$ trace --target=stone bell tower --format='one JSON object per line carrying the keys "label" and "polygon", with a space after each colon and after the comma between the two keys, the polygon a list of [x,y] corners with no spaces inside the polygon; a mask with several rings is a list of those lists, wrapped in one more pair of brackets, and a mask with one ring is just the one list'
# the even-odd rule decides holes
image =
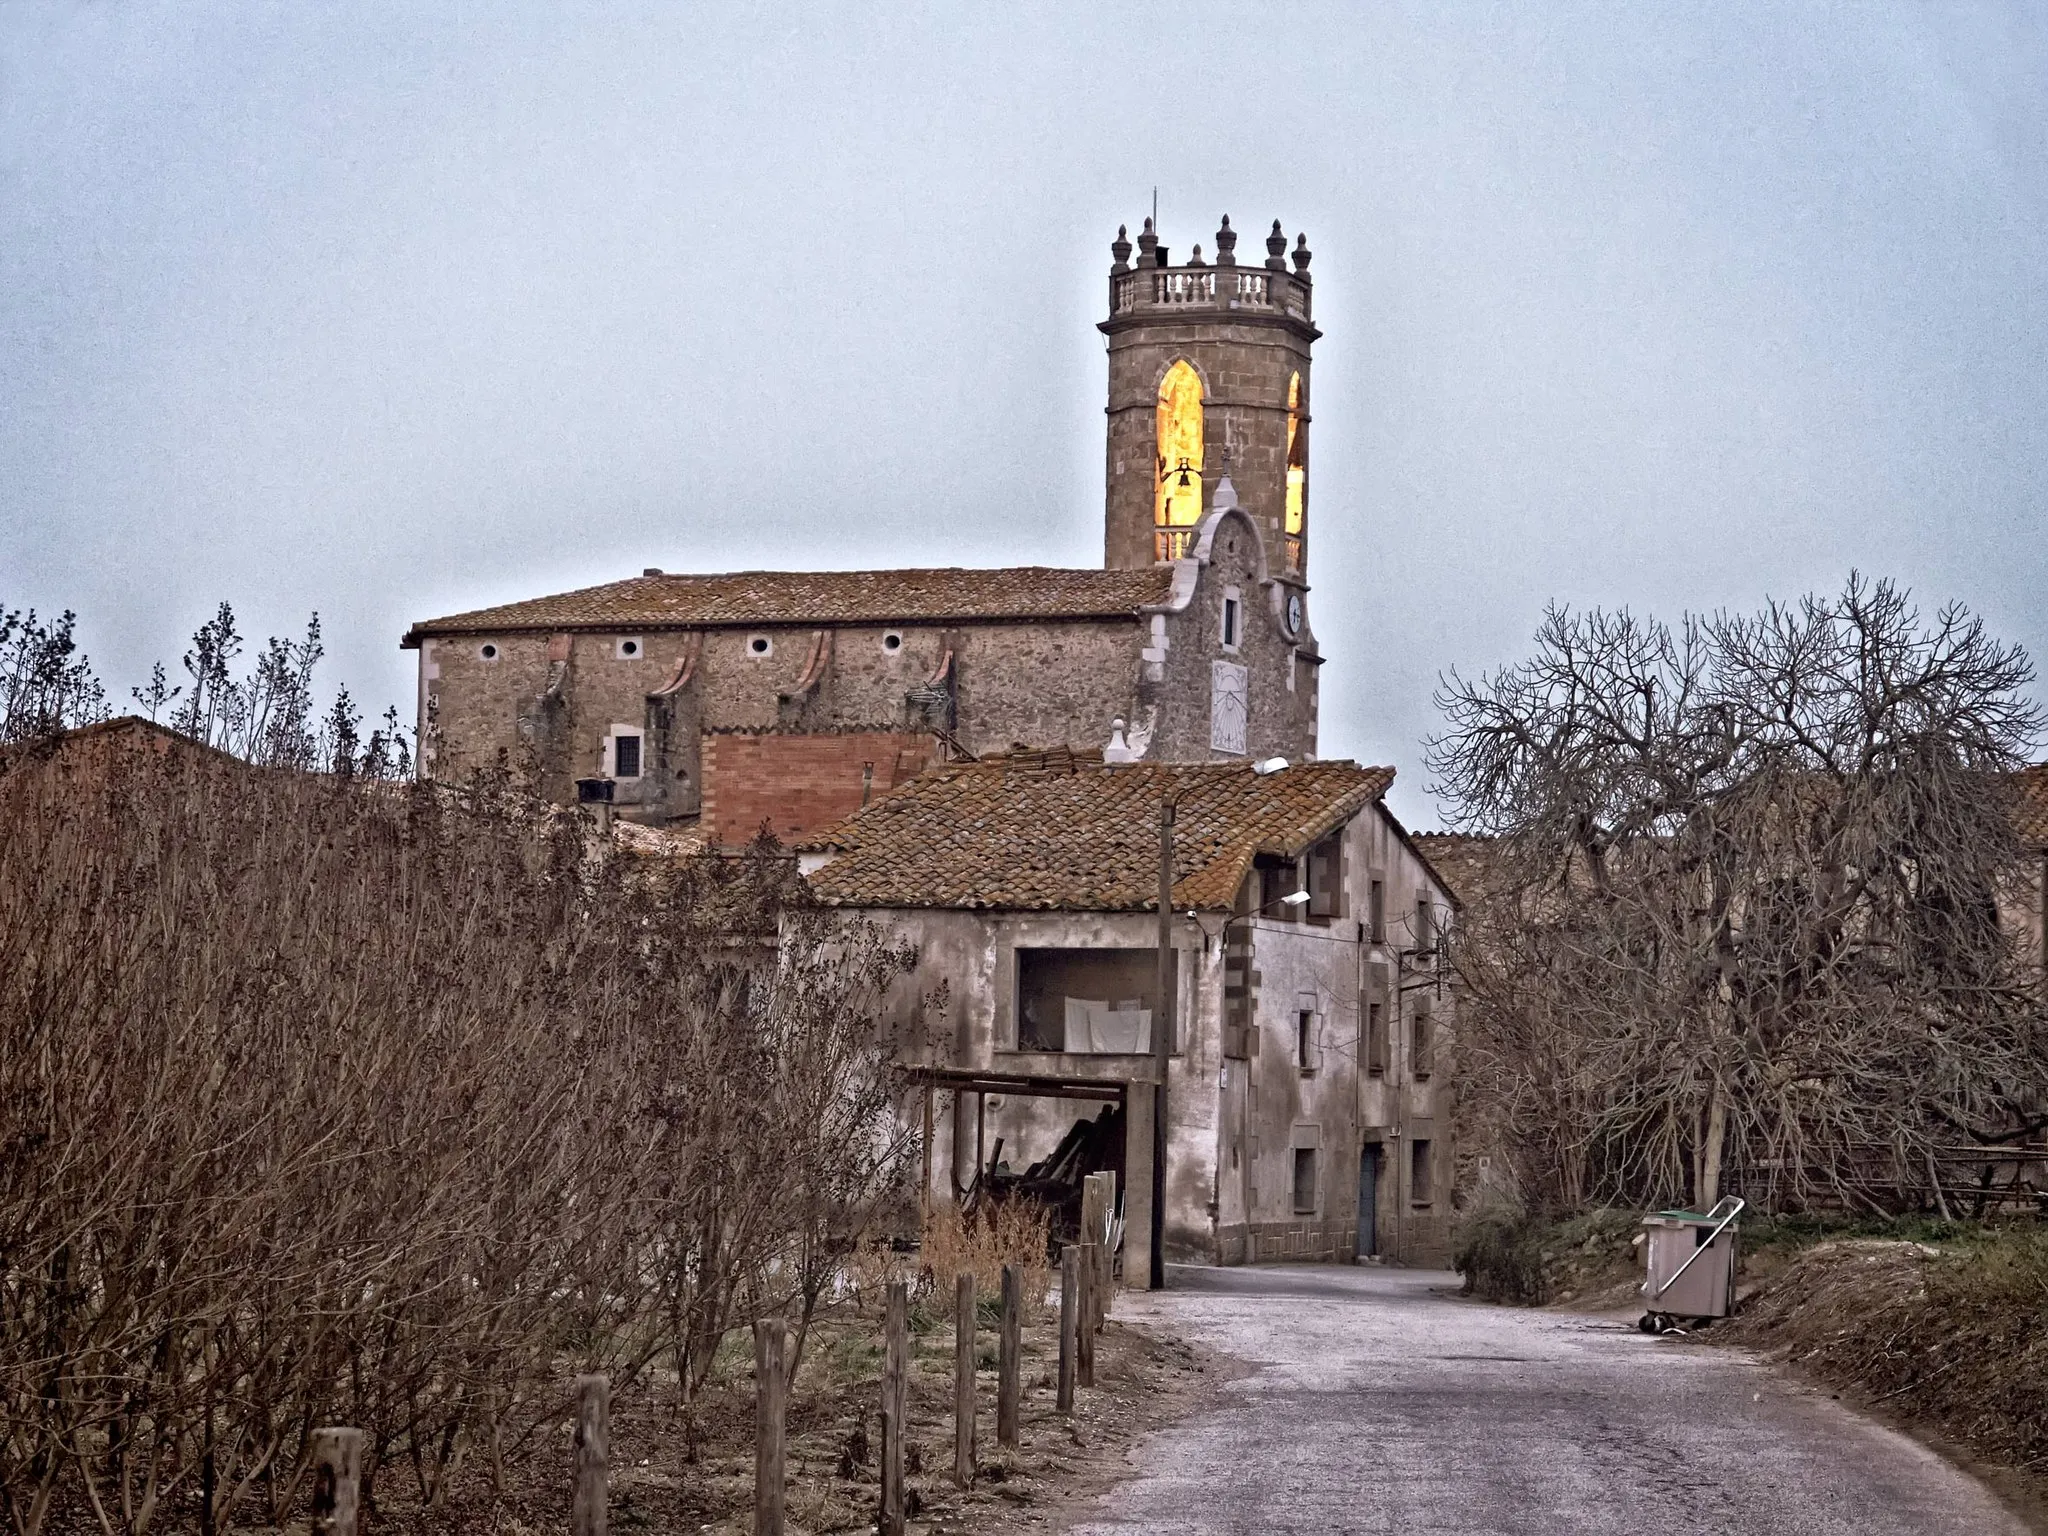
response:
{"label": "stone bell tower", "polygon": [[1265,536],[1268,568],[1276,578],[1306,586],[1311,345],[1321,334],[1312,323],[1311,252],[1299,235],[1289,271],[1286,237],[1275,220],[1260,265],[1238,265],[1236,232],[1226,215],[1216,233],[1213,264],[1196,244],[1185,262],[1174,264],[1148,218],[1134,250],[1123,228],[1112,245],[1109,317],[1098,326],[1108,339],[1106,566],[1133,568],[1182,556],[1225,475]]}

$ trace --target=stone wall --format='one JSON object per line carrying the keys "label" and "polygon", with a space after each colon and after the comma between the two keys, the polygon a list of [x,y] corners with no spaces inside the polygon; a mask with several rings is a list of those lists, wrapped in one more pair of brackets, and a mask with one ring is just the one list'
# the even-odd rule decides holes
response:
{"label": "stone wall", "polygon": [[[938,626],[647,630],[549,635],[520,633],[426,638],[420,646],[422,770],[432,777],[456,780],[503,766],[555,798],[570,799],[574,780],[609,772],[608,741],[622,729],[644,732],[643,775],[614,785],[618,804],[652,821],[698,814],[703,786],[702,739],[730,732],[816,737],[850,733],[929,735],[934,728],[950,731],[970,751],[999,750],[1014,743],[1101,748],[1115,719],[1136,713],[1140,645],[1148,626],[1125,619]],[[669,686],[692,650],[696,655],[689,682],[660,700],[649,697]]]}
{"label": "stone wall", "polygon": [[[432,637],[421,641],[422,771],[448,781],[500,766],[565,801],[579,778],[612,775],[622,813],[658,823],[698,815],[708,786],[704,742],[729,733],[813,738],[947,734],[974,754],[1018,745],[1102,748],[1117,717],[1129,722],[1131,745],[1149,760],[1211,761],[1211,719],[1216,661],[1244,667],[1248,678],[1247,756],[1312,757],[1316,742],[1317,674],[1309,632],[1290,638],[1283,624],[1284,587],[1265,581],[1250,521],[1235,513],[1216,520],[1205,565],[1190,565],[1185,607],[1135,618],[933,625],[733,628]],[[882,747],[812,747],[776,762],[805,765],[775,806],[728,801],[719,836],[769,820],[811,830],[858,804],[859,765]],[[642,733],[642,774],[616,776],[611,744],[622,731]],[[1234,649],[1222,642],[1225,591],[1237,594],[1242,632]],[[797,790],[817,790],[817,804],[799,808]]]}
{"label": "stone wall", "polygon": [[[1276,574],[1286,571],[1282,540],[1287,444],[1287,394],[1290,377],[1301,375],[1304,430],[1309,412],[1310,342],[1304,328],[1278,320],[1262,322],[1175,315],[1110,330],[1105,529],[1106,564],[1116,569],[1153,563],[1157,459],[1157,400],[1161,381],[1175,360],[1188,359],[1203,382],[1205,511],[1219,477],[1227,472],[1266,540],[1271,568]],[[1307,488],[1312,504],[1313,468]],[[1307,527],[1313,532],[1311,503]]]}
{"label": "stone wall", "polygon": [[[1248,675],[1249,712],[1245,755],[1257,758],[1277,755],[1300,761],[1314,756],[1317,742],[1319,666],[1306,658],[1314,656],[1314,640],[1305,617],[1300,636],[1291,638],[1283,625],[1286,586],[1266,581],[1251,519],[1243,512],[1218,518],[1206,546],[1207,563],[1185,610],[1156,617],[1147,652],[1158,655],[1140,685],[1141,712],[1157,709],[1157,725],[1147,757],[1170,761],[1222,761],[1233,755],[1211,749],[1211,715],[1216,661],[1244,666]],[[1239,599],[1242,633],[1234,651],[1223,644],[1223,601],[1233,591]]]}

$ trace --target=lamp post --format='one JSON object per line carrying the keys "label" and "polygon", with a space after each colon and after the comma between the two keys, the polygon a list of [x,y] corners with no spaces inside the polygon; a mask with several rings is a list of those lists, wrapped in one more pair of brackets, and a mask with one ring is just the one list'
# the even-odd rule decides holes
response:
{"label": "lamp post", "polygon": [[1177,965],[1173,945],[1173,909],[1172,905],[1174,802],[1170,795],[1161,800],[1159,816],[1159,868],[1157,985],[1158,997],[1152,1043],[1156,1078],[1152,1110],[1152,1153],[1148,1281],[1149,1290],[1165,1289],[1163,1247],[1167,1149],[1168,1075],[1177,1004]]}

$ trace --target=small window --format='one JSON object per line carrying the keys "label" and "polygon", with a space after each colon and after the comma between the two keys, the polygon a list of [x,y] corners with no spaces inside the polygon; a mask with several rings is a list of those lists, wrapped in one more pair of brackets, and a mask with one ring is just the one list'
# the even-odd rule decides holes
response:
{"label": "small window", "polygon": [[1299,1010],[1297,1014],[1296,1033],[1296,1060],[1300,1072],[1305,1075],[1313,1074],[1319,1067],[1319,1056],[1315,1013],[1311,1010]]}
{"label": "small window", "polygon": [[634,779],[641,776],[641,754],[642,738],[638,733],[620,733],[613,738],[613,777],[619,779]]}
{"label": "small window", "polygon": [[1411,1203],[1417,1208],[1426,1208],[1431,1205],[1433,1192],[1433,1165],[1431,1140],[1419,1137],[1410,1142],[1411,1176]]}
{"label": "small window", "polygon": [[1375,1001],[1367,1003],[1367,1026],[1366,1059],[1368,1074],[1383,1075],[1387,1068],[1388,1044],[1385,1020],[1385,1008],[1382,1002]]}
{"label": "small window", "polygon": [[773,646],[772,640],[769,636],[756,634],[750,637],[747,643],[747,647],[749,654],[757,658],[766,657],[772,654]]}
{"label": "small window", "polygon": [[1435,917],[1434,908],[1428,896],[1418,897],[1416,915],[1416,949],[1421,956],[1433,954],[1435,946]]}
{"label": "small window", "polygon": [[1412,1019],[1411,1057],[1411,1074],[1417,1079],[1426,1079],[1432,1074],[1434,1043],[1433,1016],[1427,999],[1417,998]]}
{"label": "small window", "polygon": [[1236,596],[1226,596],[1223,601],[1222,620],[1222,646],[1228,650],[1236,650],[1240,644],[1241,630],[1241,602]]}
{"label": "small window", "polygon": [[478,653],[480,658],[486,661],[496,661],[499,657],[499,648],[496,643],[487,642],[480,645]]}
{"label": "small window", "polygon": [[885,633],[882,638],[882,646],[885,652],[894,653],[900,651],[903,645],[903,637],[900,632],[891,631]]}
{"label": "small window", "polygon": [[1369,935],[1371,942],[1382,945],[1385,941],[1385,900],[1384,881],[1374,878],[1369,884],[1369,911],[1368,915]]}
{"label": "small window", "polygon": [[1317,1148],[1295,1148],[1293,1155],[1293,1211],[1297,1214],[1313,1214],[1316,1209],[1317,1175]]}
{"label": "small window", "polygon": [[643,642],[637,637],[620,638],[615,644],[615,653],[618,658],[631,660],[640,658],[644,652]]}
{"label": "small window", "polygon": [[1306,863],[1307,888],[1312,896],[1306,913],[1311,919],[1325,923],[1344,915],[1343,890],[1343,851],[1341,835],[1330,837],[1310,851]]}

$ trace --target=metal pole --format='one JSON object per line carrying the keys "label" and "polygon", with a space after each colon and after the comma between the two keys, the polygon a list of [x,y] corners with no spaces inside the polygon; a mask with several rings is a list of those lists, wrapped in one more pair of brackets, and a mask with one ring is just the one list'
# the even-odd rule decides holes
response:
{"label": "metal pole", "polygon": [[1167,1182],[1168,1114],[1168,1075],[1177,1004],[1177,968],[1173,946],[1173,912],[1172,908],[1174,801],[1169,797],[1162,799],[1159,818],[1158,973],[1158,1004],[1152,1040],[1156,1080],[1154,1087],[1148,1289],[1165,1289],[1163,1246]]}

